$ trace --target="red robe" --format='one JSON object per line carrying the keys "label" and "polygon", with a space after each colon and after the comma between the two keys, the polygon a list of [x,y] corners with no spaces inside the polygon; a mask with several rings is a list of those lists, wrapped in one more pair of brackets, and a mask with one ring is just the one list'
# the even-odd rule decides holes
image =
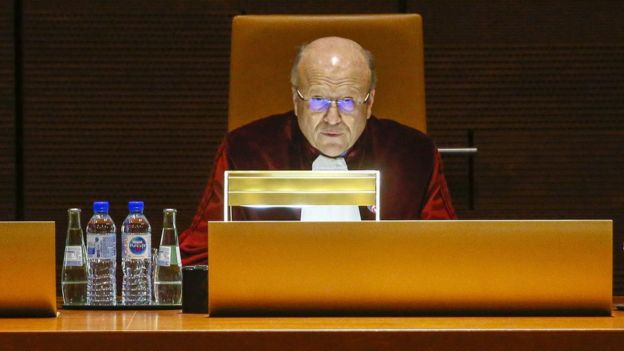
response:
{"label": "red robe", "polygon": [[[421,132],[390,120],[381,119],[371,116],[362,135],[344,157],[349,170],[379,170],[381,174],[381,220],[455,219],[456,215],[442,170],[442,163],[438,152],[431,139]],[[180,246],[184,265],[207,264],[207,248],[208,242],[207,221],[223,221],[223,178],[225,170],[311,170],[319,151],[310,145],[299,129],[296,116],[291,112],[264,118],[230,132],[222,142],[217,152],[212,174],[206,186],[198,209],[191,226],[180,235]],[[256,208],[233,208],[232,220],[300,220],[300,209],[283,208],[260,209]],[[366,207],[360,207],[361,220],[374,220],[374,214]]]}

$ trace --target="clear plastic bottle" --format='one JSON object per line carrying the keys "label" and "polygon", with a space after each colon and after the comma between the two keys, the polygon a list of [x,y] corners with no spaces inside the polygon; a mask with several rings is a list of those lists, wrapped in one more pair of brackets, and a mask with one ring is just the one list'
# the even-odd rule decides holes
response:
{"label": "clear plastic bottle", "polygon": [[65,305],[83,305],[87,303],[87,285],[88,273],[87,258],[80,218],[81,210],[77,208],[68,209],[68,226],[65,247],[61,281],[63,300]]}
{"label": "clear plastic bottle", "polygon": [[116,305],[116,227],[113,220],[108,213],[109,209],[109,204],[107,201],[93,202],[93,215],[87,225],[87,254],[89,269],[87,293],[87,303],[91,305]]}
{"label": "clear plastic bottle", "polygon": [[155,268],[155,280],[154,284],[155,296],[155,300],[157,304],[180,304],[182,296],[182,269],[181,261],[176,223],[176,209],[165,209],[163,212],[163,225],[162,234],[159,247],[157,264]]}
{"label": "clear plastic bottle", "polygon": [[122,294],[122,302],[126,305],[142,305],[151,303],[152,289],[151,281],[152,277],[151,268],[151,227],[147,219],[143,213],[145,204],[141,201],[129,201],[128,206],[129,213],[124,221],[122,227],[122,269],[123,273]]}

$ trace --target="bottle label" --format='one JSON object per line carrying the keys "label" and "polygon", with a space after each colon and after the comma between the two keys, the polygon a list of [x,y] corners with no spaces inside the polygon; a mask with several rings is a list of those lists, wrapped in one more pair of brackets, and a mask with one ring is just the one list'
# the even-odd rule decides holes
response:
{"label": "bottle label", "polygon": [[151,255],[151,233],[141,233],[137,234],[133,233],[132,234],[126,233],[123,240],[124,256],[127,259],[149,259]]}
{"label": "bottle label", "polygon": [[64,256],[64,266],[83,266],[83,252],[81,246],[66,246]]}
{"label": "bottle label", "polygon": [[160,246],[158,254],[158,266],[164,267],[168,267],[172,265],[181,266],[180,257],[180,251],[179,246]]}
{"label": "bottle label", "polygon": [[116,237],[115,233],[102,234],[88,233],[87,236],[87,257],[90,259],[100,258],[103,259],[116,259]]}
{"label": "bottle label", "polygon": [[171,264],[171,247],[169,246],[160,246],[158,253],[158,266],[165,267],[169,267]]}

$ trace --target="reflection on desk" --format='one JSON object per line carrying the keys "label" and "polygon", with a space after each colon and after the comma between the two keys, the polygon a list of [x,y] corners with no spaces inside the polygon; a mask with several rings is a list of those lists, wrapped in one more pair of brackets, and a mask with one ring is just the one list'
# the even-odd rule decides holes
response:
{"label": "reflection on desk", "polygon": [[108,351],[119,347],[147,350],[172,350],[223,349],[258,350],[290,349],[305,350],[353,349],[402,350],[425,344],[429,350],[444,350],[460,348],[464,350],[523,350],[527,349],[560,350],[580,349],[607,350],[624,350],[624,312],[614,310],[612,317],[357,317],[217,318],[199,314],[182,314],[180,310],[158,311],[89,311],[61,310],[58,318],[14,318],[0,319],[0,350],[32,349]]}

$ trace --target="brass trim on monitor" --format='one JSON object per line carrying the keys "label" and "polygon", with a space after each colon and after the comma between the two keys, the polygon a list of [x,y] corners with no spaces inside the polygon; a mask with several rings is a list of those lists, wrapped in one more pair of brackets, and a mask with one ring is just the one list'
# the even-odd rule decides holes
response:
{"label": "brass trim on monitor", "polygon": [[231,220],[231,206],[281,206],[340,205],[375,206],[376,220],[380,221],[380,172],[375,170],[359,170],[355,171],[224,171],[224,221]]}

